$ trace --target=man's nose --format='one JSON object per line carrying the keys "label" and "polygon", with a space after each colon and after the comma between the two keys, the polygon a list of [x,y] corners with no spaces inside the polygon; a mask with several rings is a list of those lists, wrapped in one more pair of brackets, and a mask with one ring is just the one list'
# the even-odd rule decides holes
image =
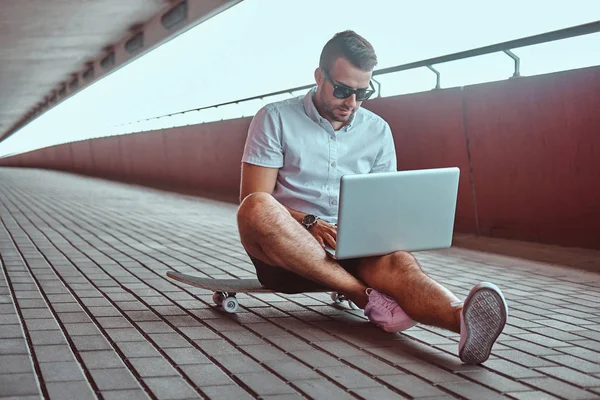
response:
{"label": "man's nose", "polygon": [[347,98],[346,98],[344,103],[346,107],[351,109],[352,108],[356,107],[357,102],[356,99],[356,95],[354,92],[352,95]]}

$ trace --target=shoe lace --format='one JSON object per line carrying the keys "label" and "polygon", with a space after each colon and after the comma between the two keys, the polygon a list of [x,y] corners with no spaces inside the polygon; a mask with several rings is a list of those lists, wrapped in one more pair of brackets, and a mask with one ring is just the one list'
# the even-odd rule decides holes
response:
{"label": "shoe lace", "polygon": [[369,301],[373,303],[373,305],[379,308],[383,309],[389,313],[396,307],[395,302],[391,299],[377,291],[376,291],[371,288],[366,289],[366,293],[369,297]]}

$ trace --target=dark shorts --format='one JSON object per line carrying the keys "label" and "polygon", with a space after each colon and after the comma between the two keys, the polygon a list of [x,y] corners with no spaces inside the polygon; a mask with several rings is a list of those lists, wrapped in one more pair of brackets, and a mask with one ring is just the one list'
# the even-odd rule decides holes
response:
{"label": "dark shorts", "polygon": [[[255,267],[258,279],[265,287],[278,292],[292,294],[313,291],[332,291],[332,289],[321,285],[311,280],[296,274],[281,267],[276,267],[265,263],[249,255],[249,256]],[[358,257],[353,259],[341,260],[337,261],[342,267],[354,276],[357,276],[357,271],[360,260]]]}

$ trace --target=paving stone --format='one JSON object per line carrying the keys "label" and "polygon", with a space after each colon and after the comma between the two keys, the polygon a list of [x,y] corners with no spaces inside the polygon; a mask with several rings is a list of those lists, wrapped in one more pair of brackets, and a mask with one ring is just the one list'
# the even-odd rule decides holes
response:
{"label": "paving stone", "polygon": [[214,364],[203,364],[199,365],[185,365],[180,367],[186,375],[199,387],[221,385],[231,385],[233,382],[229,375]]}
{"label": "paving stone", "polygon": [[34,346],[43,345],[51,345],[68,344],[64,336],[62,331],[58,330],[54,330],[52,331],[33,331],[29,332],[30,337],[32,342]]}
{"label": "paving stone", "polygon": [[239,379],[256,393],[260,396],[279,394],[293,394],[297,392],[283,381],[277,377],[267,372],[257,372],[253,373],[244,373],[235,375]]}
{"label": "paving stone", "polygon": [[479,371],[472,371],[462,372],[459,374],[471,379],[472,380],[494,389],[497,391],[502,393],[511,392],[528,391],[530,388],[520,383],[486,370]]}
{"label": "paving stone", "polygon": [[29,354],[28,348],[24,338],[0,339],[0,356],[12,354],[16,355],[17,354]]}
{"label": "paving stone", "polygon": [[494,351],[493,354],[505,360],[513,362],[524,366],[530,368],[549,366],[555,366],[556,364],[550,361],[549,357],[557,357],[555,356],[535,356],[516,350],[501,350],[497,351]]}
{"label": "paving stone", "polygon": [[27,320],[26,325],[28,330],[33,331],[56,330],[60,329],[58,324],[55,319],[37,319]]}
{"label": "paving stone", "polygon": [[7,339],[18,338],[22,338],[23,336],[23,331],[20,325],[14,324],[12,325],[0,325],[0,340]]}
{"label": "paving stone", "polygon": [[16,325],[19,324],[19,317],[15,314],[0,314],[0,325],[7,325],[12,324]]}
{"label": "paving stone", "polygon": [[341,385],[349,389],[352,389],[368,387],[375,387],[380,385],[380,384],[356,369],[346,366],[338,366],[334,367],[320,368],[319,371],[337,382]]}
{"label": "paving stone", "polygon": [[[201,388],[203,393],[211,399],[217,400],[228,399],[234,399],[245,400],[254,399],[254,397],[240,387],[236,385],[220,385],[218,386],[204,386]],[[266,399],[269,397],[264,397],[262,398]]]}
{"label": "paving stone", "polygon": [[139,384],[129,370],[122,368],[117,368],[113,369],[89,370],[96,384],[100,390],[132,389],[140,388]]}
{"label": "paving stone", "polygon": [[46,385],[51,400],[79,400],[96,399],[95,395],[88,383],[84,381],[80,381],[76,382],[51,382]]}
{"label": "paving stone", "polygon": [[288,355],[273,346],[267,345],[251,345],[249,346],[241,346],[242,350],[248,353],[253,357],[261,362],[264,362],[278,360],[288,360],[290,359]]}
{"label": "paving stone", "polygon": [[45,382],[59,382],[78,381],[82,381],[85,379],[79,363],[74,360],[73,361],[59,362],[47,362],[39,364]]}
{"label": "paving stone", "polygon": [[117,390],[103,391],[102,394],[105,400],[143,400],[150,399],[149,395],[144,391],[140,389],[137,390],[133,389],[126,390]]}
{"label": "paving stone", "polygon": [[549,356],[545,356],[544,358],[558,364],[560,364],[582,372],[587,373],[600,373],[600,364],[590,362],[570,355],[566,355]]}
{"label": "paving stone", "polygon": [[232,374],[236,374],[241,373],[262,371],[263,367],[249,357],[243,354],[237,353],[239,354],[224,355],[220,355],[214,356],[215,360],[228,371]]}
{"label": "paving stone", "polygon": [[37,382],[34,373],[16,373],[6,375],[0,374],[0,397],[19,396],[17,397],[28,395],[39,395]]}
{"label": "paving stone", "polygon": [[52,314],[48,308],[42,308],[34,309],[36,308],[32,309],[27,309],[21,310],[23,317],[27,320],[39,318],[53,318]]}
{"label": "paving stone", "polygon": [[404,398],[397,393],[393,391],[388,388],[381,386],[377,387],[373,387],[357,389],[352,390],[353,393],[355,393],[363,398],[371,398],[381,400],[394,400],[400,398]]}
{"label": "paving stone", "polygon": [[162,348],[180,348],[189,345],[189,343],[187,340],[177,333],[169,333],[165,334],[159,333],[149,334],[151,338],[156,344]]}
{"label": "paving stone", "polygon": [[341,399],[339,400],[348,399],[354,399],[354,397],[342,389],[325,379],[314,379],[312,380],[306,380],[295,382],[294,383],[301,391],[307,394],[310,398],[319,399]]}
{"label": "paving stone", "polygon": [[[266,362],[265,364],[279,375],[283,377],[284,379],[292,382],[300,380],[306,380],[323,378],[316,371],[295,360],[291,360],[289,361],[274,361]],[[255,368],[252,372],[258,372]]]}
{"label": "paving stone", "polygon": [[35,346],[35,352],[38,362],[43,363],[52,362],[75,361],[74,355],[70,347],[66,344],[60,345],[53,345]]}
{"label": "paving stone", "polygon": [[93,335],[95,336],[75,336],[71,338],[76,348],[80,351],[103,350],[108,350],[112,349],[107,339],[102,336]]}
{"label": "paving stone", "polygon": [[66,313],[62,312],[58,314],[60,321],[64,324],[85,323],[89,323],[92,321],[91,320],[88,315],[83,312],[68,312]]}
{"label": "paving stone", "polygon": [[6,355],[2,356],[0,364],[0,374],[30,373],[33,373],[33,367],[31,359],[29,355]]}
{"label": "paving stone", "polygon": [[214,340],[219,339],[219,336],[206,327],[182,327],[180,329],[184,335],[190,339],[197,340]]}
{"label": "paving stone", "polygon": [[139,374],[141,376],[145,378],[148,377],[173,376],[178,376],[179,374],[165,358],[161,357],[145,357],[141,358],[129,358],[129,362]]}
{"label": "paving stone", "polygon": [[165,353],[178,365],[201,364],[211,363],[211,361],[197,349],[191,347],[179,348],[172,348],[164,349]]}
{"label": "paving stone", "polygon": [[380,379],[384,381],[401,392],[411,397],[429,397],[445,395],[443,391],[425,381],[414,376],[404,374],[406,375],[389,375],[380,377]]}
{"label": "paving stone", "polygon": [[186,382],[182,378],[176,377],[156,377],[152,378],[143,379],[155,396],[161,399],[170,400],[188,399],[195,398],[200,398],[199,394]]}
{"label": "paving stone", "polygon": [[440,383],[440,386],[451,391],[452,392],[469,399],[487,399],[491,400],[496,399],[505,399],[505,397],[485,387],[475,383],[471,382],[451,382],[447,383]]}
{"label": "paving stone", "polygon": [[561,381],[553,378],[543,377],[539,378],[530,378],[522,379],[519,381],[538,388],[544,391],[560,397],[574,399],[574,398],[587,400],[590,399],[597,399],[597,395]]}
{"label": "paving stone", "polygon": [[79,353],[87,369],[99,369],[122,368],[125,366],[123,362],[117,353],[113,350],[101,350],[97,351],[84,351]]}
{"label": "paving stone", "polygon": [[145,340],[144,336],[134,328],[110,328],[105,330],[112,340],[119,343],[128,342],[137,342]]}
{"label": "paving stone", "polygon": [[559,366],[557,367],[543,367],[537,368],[537,370],[549,375],[553,376],[557,378],[568,382],[577,386],[584,387],[600,387],[600,379],[585,374],[566,367]]}
{"label": "paving stone", "polygon": [[152,357],[160,357],[160,353],[156,349],[151,343],[144,341],[139,341],[135,342],[124,342],[118,343],[118,347],[123,353],[127,358]]}
{"label": "paving stone", "polygon": [[547,393],[539,391],[527,391],[525,392],[512,392],[506,393],[510,396],[518,400],[556,400],[560,398],[555,397]]}

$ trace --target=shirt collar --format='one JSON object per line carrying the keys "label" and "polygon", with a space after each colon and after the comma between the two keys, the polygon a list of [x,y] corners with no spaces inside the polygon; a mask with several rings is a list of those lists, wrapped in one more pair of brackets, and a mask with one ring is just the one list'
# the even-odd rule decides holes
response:
{"label": "shirt collar", "polygon": [[[304,97],[303,102],[305,112],[308,117],[316,123],[318,124],[322,121],[328,121],[320,115],[314,104],[313,100],[313,96],[315,95],[317,87],[312,87]],[[345,127],[346,130],[350,130],[352,128],[355,121],[356,114],[360,111],[360,107],[351,117],[348,123]]]}

